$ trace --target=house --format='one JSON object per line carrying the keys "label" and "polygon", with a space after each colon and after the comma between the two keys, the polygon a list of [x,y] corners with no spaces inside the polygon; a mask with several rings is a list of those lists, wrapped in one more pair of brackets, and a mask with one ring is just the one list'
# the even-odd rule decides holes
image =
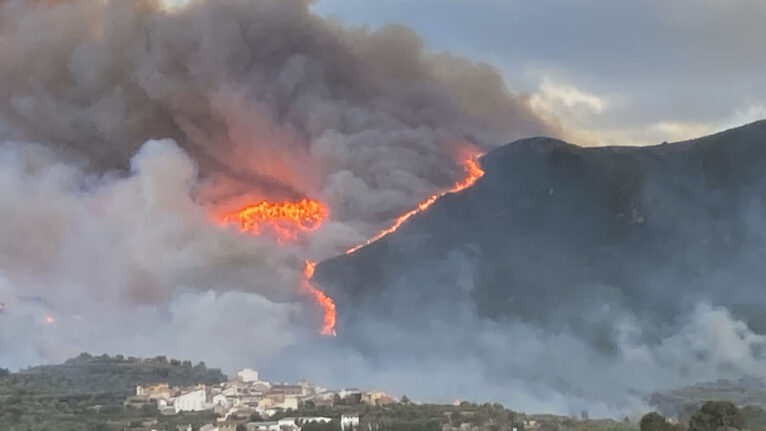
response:
{"label": "house", "polygon": [[207,391],[204,385],[198,387],[194,390],[182,394],[175,398],[173,405],[176,413],[182,412],[194,412],[207,410],[213,407],[207,404]]}
{"label": "house", "polygon": [[286,396],[282,402],[275,405],[274,407],[285,410],[298,410],[299,401],[297,397],[291,396]]}
{"label": "house", "polygon": [[301,427],[306,424],[313,423],[328,423],[332,421],[332,418],[326,417],[297,417],[299,418],[295,418],[295,423]]}
{"label": "house", "polygon": [[280,431],[278,422],[274,421],[262,421],[260,422],[251,422],[246,425],[248,431]]}
{"label": "house", "polygon": [[384,392],[380,391],[371,391],[362,393],[361,398],[361,402],[369,405],[378,406],[394,403],[395,401],[394,399]]}
{"label": "house", "polygon": [[257,392],[263,394],[264,394],[270,390],[271,386],[268,382],[264,382],[258,381],[260,382],[253,382],[249,389],[249,392]]}
{"label": "house", "polygon": [[161,384],[157,384],[146,386],[142,386],[140,385],[136,387],[136,396],[141,396],[146,397],[153,400],[160,399],[170,399],[171,395],[169,386],[166,382]]}
{"label": "house", "polygon": [[212,402],[214,407],[217,406],[228,408],[232,405],[232,401],[225,395],[221,393],[214,396],[213,397]]}
{"label": "house", "polygon": [[297,422],[297,418],[291,417],[287,417],[278,420],[278,426],[280,431],[300,431],[301,428]]}
{"label": "house", "polygon": [[198,431],[236,431],[237,423],[220,423],[218,424],[209,424],[201,427]]}
{"label": "house", "polygon": [[245,368],[237,373],[238,380],[245,383],[250,383],[259,381],[259,373],[253,369]]}
{"label": "house", "polygon": [[361,394],[361,390],[354,388],[342,388],[338,393],[341,399],[343,399],[349,396],[360,394]]}
{"label": "house", "polygon": [[266,395],[293,395],[298,396],[305,395],[304,390],[304,386],[298,385],[276,384],[271,386]]}
{"label": "house", "polygon": [[360,419],[358,415],[346,414],[341,415],[341,431],[351,431],[357,429],[359,426]]}

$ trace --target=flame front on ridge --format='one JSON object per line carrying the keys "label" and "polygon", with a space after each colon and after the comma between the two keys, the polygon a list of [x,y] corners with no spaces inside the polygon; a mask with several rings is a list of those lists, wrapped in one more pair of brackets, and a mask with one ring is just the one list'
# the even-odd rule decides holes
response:
{"label": "flame front on ridge", "polygon": [[413,216],[423,212],[441,197],[445,195],[458,192],[471,186],[480,178],[485,174],[476,160],[480,155],[463,160],[463,164],[466,174],[465,178],[455,183],[453,187],[448,190],[432,195],[418,204],[416,208],[408,211],[396,218],[392,224],[365,241],[346,250],[345,254],[352,254],[361,248],[374,242],[395,231],[409,219]]}

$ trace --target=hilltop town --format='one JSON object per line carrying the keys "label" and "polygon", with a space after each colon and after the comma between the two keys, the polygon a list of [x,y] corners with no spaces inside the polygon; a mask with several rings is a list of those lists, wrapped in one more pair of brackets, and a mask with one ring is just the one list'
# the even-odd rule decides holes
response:
{"label": "hilltop town", "polygon": [[[303,381],[295,383],[269,382],[252,369],[245,369],[228,378],[218,369],[162,356],[147,358],[83,354],[62,364],[39,366],[12,372],[0,368],[0,429],[12,431],[380,431],[676,431],[717,431],[722,421],[738,429],[766,430],[766,411],[753,398],[731,397],[737,404],[723,400],[742,391],[734,383],[705,386],[697,386],[673,393],[674,400],[683,400],[683,411],[673,411],[671,402],[656,406],[666,416],[653,412],[620,420],[591,418],[585,410],[574,416],[525,413],[511,410],[498,403],[475,403],[463,401],[446,404],[415,403],[404,396],[398,399],[380,391],[351,388],[329,389]],[[711,402],[709,396],[723,401]]]}
{"label": "hilltop town", "polygon": [[[213,385],[200,384],[187,387],[172,387],[167,383],[160,383],[136,386],[136,393],[125,400],[125,408],[153,407],[165,415],[175,415],[186,412],[196,412],[213,411],[217,417],[217,422],[201,427],[203,431],[237,430],[238,426],[254,431],[288,431],[299,430],[306,424],[329,424],[335,420],[331,417],[315,416],[293,417],[283,415],[298,410],[300,406],[319,407],[332,407],[336,405],[357,405],[380,406],[396,403],[395,399],[381,391],[364,391],[354,388],[330,390],[303,380],[295,384],[269,382],[261,379],[258,372],[248,368],[238,372],[235,378]],[[359,424],[359,416],[354,414],[343,414],[340,419],[340,429],[351,429]]]}

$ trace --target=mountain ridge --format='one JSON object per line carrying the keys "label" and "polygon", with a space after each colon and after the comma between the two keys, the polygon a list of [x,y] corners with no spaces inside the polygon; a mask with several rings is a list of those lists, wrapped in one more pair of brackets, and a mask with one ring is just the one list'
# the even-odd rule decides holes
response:
{"label": "mountain ridge", "polygon": [[[584,148],[551,138],[530,138],[497,148],[479,159],[486,174],[468,189],[442,197],[426,211],[409,220],[399,230],[355,252],[318,263],[313,279],[335,299],[338,312],[338,343],[376,364],[396,363],[398,357],[427,364],[432,358],[454,357],[472,361],[482,376],[492,375],[489,385],[517,379],[550,386],[557,392],[598,400],[716,379],[766,374],[758,365],[762,359],[759,335],[766,329],[766,294],[762,289],[766,268],[762,263],[766,240],[766,124],[762,121],[699,139],[650,147],[608,147]],[[540,376],[540,363],[550,360],[544,355],[568,348],[578,353],[569,359],[581,367],[570,374]],[[618,378],[603,381],[595,374],[610,367],[633,370],[617,386],[603,389]],[[544,349],[506,363],[502,359],[528,348]],[[647,356],[639,366],[630,362],[637,351]],[[719,338],[736,344],[720,345]]]}

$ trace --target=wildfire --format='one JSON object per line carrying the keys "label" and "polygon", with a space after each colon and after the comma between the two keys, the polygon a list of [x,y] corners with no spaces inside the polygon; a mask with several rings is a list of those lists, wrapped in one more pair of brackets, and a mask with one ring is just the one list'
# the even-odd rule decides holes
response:
{"label": "wildfire", "polygon": [[224,215],[220,220],[225,224],[236,222],[242,232],[259,235],[266,229],[270,230],[280,242],[291,241],[297,239],[300,233],[313,231],[319,228],[328,214],[326,207],[320,202],[304,198],[296,202],[279,202],[261,201],[253,205],[249,205],[233,213]]}
{"label": "wildfire", "polygon": [[417,207],[397,217],[393,223],[388,227],[382,230],[372,237],[363,242],[348,249],[345,253],[350,254],[355,252],[361,248],[374,242],[395,231],[414,215],[421,213],[428,208],[441,197],[445,195],[458,192],[471,186],[480,178],[485,174],[476,160],[479,156],[474,156],[463,161],[463,166],[467,175],[463,179],[455,183],[453,187],[448,190],[432,195],[418,204]]}
{"label": "wildfire", "polygon": [[[321,226],[328,214],[326,207],[318,201],[306,199],[295,202],[278,202],[262,201],[245,207],[238,211],[225,215],[220,219],[223,224],[236,222],[242,232],[257,235],[267,230],[274,234],[280,243],[297,239],[301,233],[313,231]],[[466,176],[447,190],[433,195],[419,203],[417,207],[401,215],[388,227],[364,242],[347,250],[345,254],[350,254],[396,230],[413,216],[424,211],[441,197],[448,194],[458,192],[472,186],[484,173],[474,156],[466,159],[462,162]],[[313,298],[323,311],[323,324],[319,332],[326,336],[335,336],[336,306],[333,300],[311,282],[316,267],[316,262],[305,260],[302,289]]]}
{"label": "wildfire", "polygon": [[316,264],[316,262],[305,260],[304,271],[305,279],[303,285],[305,290],[313,296],[317,303],[323,310],[324,314],[323,321],[323,325],[320,331],[321,334],[327,336],[335,336],[336,334],[335,328],[336,318],[336,314],[335,305],[332,299],[319,289],[315,287],[311,281]]}

